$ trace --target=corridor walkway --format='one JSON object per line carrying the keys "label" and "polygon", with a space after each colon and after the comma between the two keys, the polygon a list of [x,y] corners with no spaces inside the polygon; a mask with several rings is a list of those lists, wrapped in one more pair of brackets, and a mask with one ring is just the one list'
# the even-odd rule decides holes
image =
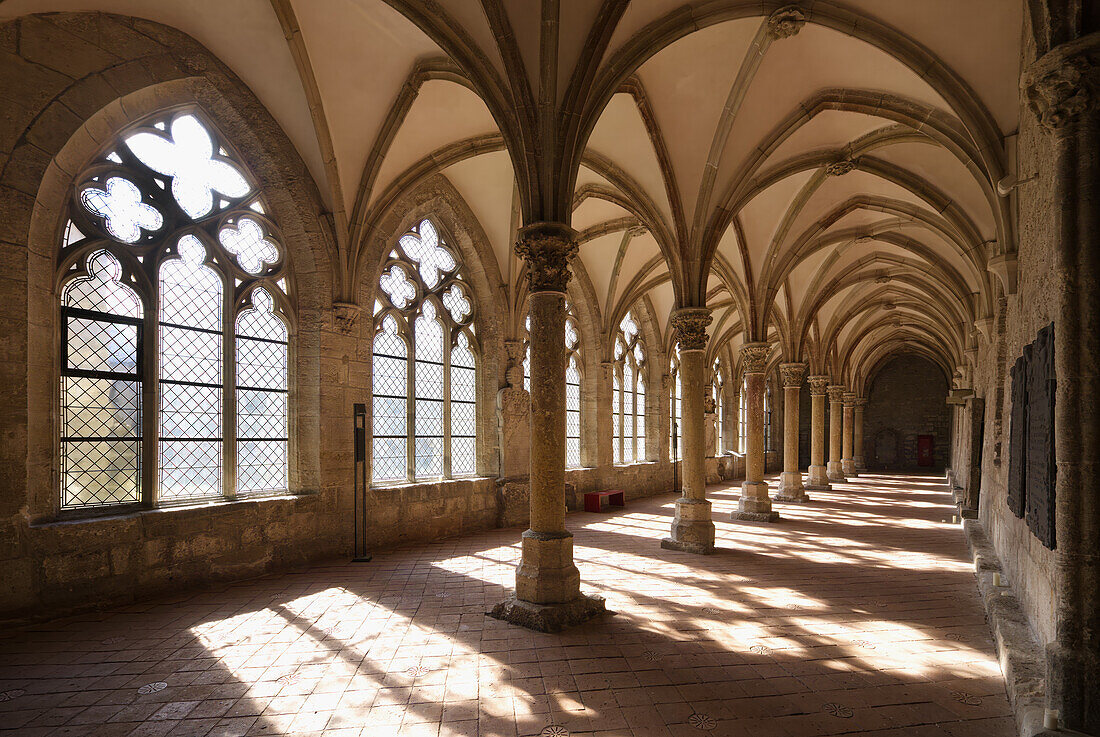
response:
{"label": "corridor walkway", "polygon": [[866,475],[800,506],[777,504],[784,521],[771,525],[727,522],[740,492],[736,486],[711,487],[720,552],[705,558],[660,549],[658,540],[669,532],[673,495],[637,501],[610,513],[569,515],[585,590],[605,595],[614,615],[559,635],[540,635],[486,617],[483,613],[512,587],[520,530],[506,529],[381,553],[369,564],[335,564],[0,634],[0,735],[338,735],[342,737],[574,735],[657,737],[692,735],[775,737],[846,734],[910,737],[1009,737],[1015,730],[960,527],[951,523],[950,495],[939,477]]}

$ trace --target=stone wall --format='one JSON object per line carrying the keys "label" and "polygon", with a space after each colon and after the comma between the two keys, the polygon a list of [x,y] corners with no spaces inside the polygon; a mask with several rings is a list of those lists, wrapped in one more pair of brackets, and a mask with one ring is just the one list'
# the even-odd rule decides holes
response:
{"label": "stone wall", "polygon": [[868,402],[864,415],[863,456],[868,469],[917,469],[917,439],[919,435],[932,435],[934,447],[934,469],[943,469],[948,465],[952,434],[951,413],[945,402],[949,388],[947,380],[940,368],[925,358],[914,355],[901,355],[886,362],[869,381]]}
{"label": "stone wall", "polygon": [[[1054,321],[1057,297],[1061,288],[1054,260],[1058,208],[1054,200],[1054,172],[1051,137],[1042,131],[1033,113],[1022,108],[1016,142],[1016,171],[1021,179],[1036,175],[1036,180],[1020,185],[1011,198],[1017,217],[1018,239],[1018,280],[1016,294],[1006,294],[1000,289],[992,331],[992,342],[983,341],[975,369],[974,392],[985,400],[985,433],[980,492],[979,516],[1016,594],[1020,597],[1029,622],[1043,645],[1054,641],[1054,592],[1055,552],[1045,548],[1030,531],[1025,520],[1015,517],[1006,504],[1011,403],[1011,382],[1009,370],[1026,345],[1034,340],[1039,329]],[[1025,48],[1024,69],[1035,59],[1035,52],[1030,41]]]}

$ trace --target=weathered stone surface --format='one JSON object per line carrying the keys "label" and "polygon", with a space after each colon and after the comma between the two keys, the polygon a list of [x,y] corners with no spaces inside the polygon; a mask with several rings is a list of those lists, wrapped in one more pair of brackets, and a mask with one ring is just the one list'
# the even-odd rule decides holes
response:
{"label": "weathered stone surface", "polygon": [[497,604],[488,614],[489,616],[537,631],[552,633],[583,623],[606,612],[605,600],[601,597],[582,595],[568,601],[549,605],[543,605],[515,598]]}

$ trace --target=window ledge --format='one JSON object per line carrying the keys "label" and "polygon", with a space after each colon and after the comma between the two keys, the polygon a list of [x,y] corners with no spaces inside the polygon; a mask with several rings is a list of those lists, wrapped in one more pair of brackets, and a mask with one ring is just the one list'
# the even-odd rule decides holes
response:
{"label": "window ledge", "polygon": [[251,505],[268,505],[274,503],[292,502],[298,499],[316,496],[320,493],[314,490],[307,490],[299,492],[269,495],[259,495],[235,499],[147,508],[133,508],[123,511],[106,511],[96,514],[81,514],[81,510],[66,510],[54,517],[33,522],[28,526],[32,529],[39,529],[80,524],[123,520],[162,515],[175,515],[184,516],[188,514],[199,515],[205,512],[229,512]]}
{"label": "window ledge", "polygon": [[463,476],[449,479],[443,478],[419,480],[410,482],[376,483],[369,486],[370,490],[379,492],[408,490],[422,487],[455,485],[464,483],[494,481],[498,478],[494,476],[475,476]]}

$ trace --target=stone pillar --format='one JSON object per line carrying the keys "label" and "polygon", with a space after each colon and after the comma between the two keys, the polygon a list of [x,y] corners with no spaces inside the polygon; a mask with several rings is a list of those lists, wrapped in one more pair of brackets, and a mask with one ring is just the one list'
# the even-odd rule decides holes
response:
{"label": "stone pillar", "polygon": [[[1053,572],[1055,641],[1046,647],[1048,706],[1059,711],[1064,728],[1100,735],[1100,611],[1100,459],[1100,419],[1096,399],[1100,394],[1100,372],[1096,366],[1100,350],[1100,103],[1095,91],[1100,88],[1100,34],[1093,33],[1052,48],[1025,71],[1024,84],[1030,108],[1051,138],[1052,190],[1050,196],[1056,223],[1052,276],[1056,286],[1054,317],[1054,356],[1056,377],[1054,431],[1056,471],[1055,490],[1055,568]],[[1041,188],[1031,196],[1043,197]]]}
{"label": "stone pillar", "polygon": [[843,421],[843,403],[844,385],[829,385],[827,389],[830,406],[830,421],[829,460],[827,466],[827,476],[830,481],[843,482],[847,480],[843,471],[842,455]]}
{"label": "stone pillar", "polygon": [[705,499],[705,456],[704,405],[706,328],[712,320],[709,308],[681,308],[671,315],[671,325],[677,332],[680,352],[681,400],[683,446],[680,450],[683,475],[683,491],[675,506],[675,513],[670,536],[662,540],[662,548],[707,555],[714,551],[714,526],[711,516],[711,503]]}
{"label": "stone pillar", "polygon": [[854,467],[857,472],[866,470],[864,455],[863,424],[864,420],[864,410],[867,404],[867,398],[860,398],[856,400],[854,411],[853,450],[853,457]]}
{"label": "stone pillar", "polygon": [[809,376],[811,400],[811,464],[808,470],[808,479],[805,486],[806,490],[827,491],[831,490],[825,463],[825,411],[827,388],[829,377],[822,375]]}
{"label": "stone pillar", "polygon": [[799,410],[799,401],[801,386],[807,367],[806,363],[784,363],[779,366],[784,392],[784,462],[779,489],[775,499],[782,501],[803,503],[809,500],[806,494],[798,464]]}
{"label": "stone pillar", "polygon": [[772,522],[779,519],[779,513],[774,511],[768,493],[768,485],[765,479],[764,417],[765,369],[770,345],[764,342],[745,343],[741,348],[741,359],[745,381],[747,418],[745,469],[745,477],[738,509],[731,517],[735,520],[746,520]]}
{"label": "stone pillar", "polygon": [[842,468],[845,476],[857,476],[854,459],[854,412],[858,396],[853,393],[844,393],[843,398],[843,409]]}
{"label": "stone pillar", "polygon": [[526,262],[529,293],[531,368],[530,399],[530,528],[522,534],[522,558],[516,572],[516,597],[495,606],[492,616],[541,631],[555,631],[584,620],[605,610],[603,598],[584,596],[580,590],[580,574],[573,561],[573,535],[565,528],[565,366],[564,339],[566,286],[571,275],[569,263],[578,250],[573,229],[561,223],[537,223],[522,228],[514,251]]}

